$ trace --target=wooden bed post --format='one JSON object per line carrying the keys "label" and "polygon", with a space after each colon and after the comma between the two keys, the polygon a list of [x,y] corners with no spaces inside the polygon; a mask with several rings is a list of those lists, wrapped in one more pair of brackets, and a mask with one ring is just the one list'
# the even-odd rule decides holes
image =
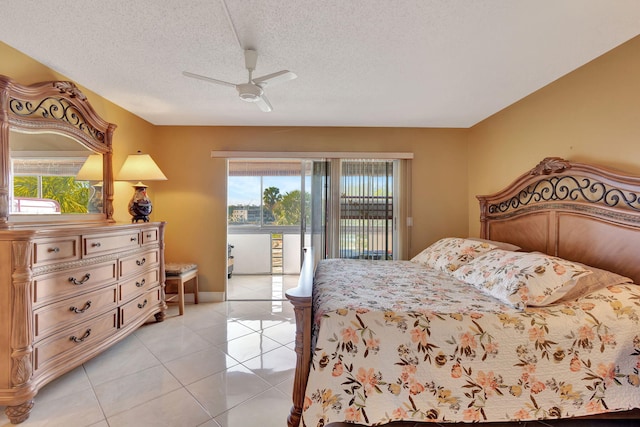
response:
{"label": "wooden bed post", "polygon": [[306,386],[310,367],[311,357],[311,346],[312,304],[312,293],[314,269],[314,262],[311,248],[305,248],[305,253],[304,260],[299,280],[298,287],[291,289],[286,292],[286,297],[293,303],[296,322],[296,329],[295,350],[297,355],[296,368],[292,395],[293,405],[287,420],[288,427],[297,427],[301,419],[304,402]]}

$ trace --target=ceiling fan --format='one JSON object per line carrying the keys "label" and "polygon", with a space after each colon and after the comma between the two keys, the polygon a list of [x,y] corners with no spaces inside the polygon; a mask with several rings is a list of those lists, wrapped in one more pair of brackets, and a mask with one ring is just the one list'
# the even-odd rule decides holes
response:
{"label": "ceiling fan", "polygon": [[193,78],[226,86],[234,87],[242,100],[256,104],[263,112],[269,112],[273,109],[264,92],[264,89],[269,86],[295,79],[297,75],[291,71],[283,70],[253,79],[252,74],[256,67],[257,59],[257,51],[249,49],[244,51],[245,61],[245,66],[248,71],[248,82],[236,84],[200,75],[185,71],[183,71],[183,75]]}

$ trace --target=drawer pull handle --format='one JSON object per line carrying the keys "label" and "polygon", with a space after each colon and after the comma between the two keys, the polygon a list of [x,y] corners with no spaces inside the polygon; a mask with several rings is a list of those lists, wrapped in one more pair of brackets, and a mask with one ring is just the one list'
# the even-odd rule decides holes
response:
{"label": "drawer pull handle", "polygon": [[77,314],[83,313],[88,310],[91,306],[92,303],[89,299],[81,310],[76,307],[70,307],[70,311],[71,311]]}
{"label": "drawer pull handle", "polygon": [[101,247],[101,243],[99,242],[95,242],[94,244],[93,242],[91,246],[94,247]]}
{"label": "drawer pull handle", "polygon": [[140,304],[140,303],[136,306],[140,309],[144,308],[148,302],[148,301],[146,298],[143,303]]}
{"label": "drawer pull handle", "polygon": [[79,338],[77,338],[76,336],[72,336],[71,335],[70,340],[76,343],[78,343],[82,342],[87,338],[89,337],[91,333],[91,329],[87,329],[87,330],[83,336]]}
{"label": "drawer pull handle", "polygon": [[136,281],[135,285],[137,286],[135,287],[143,287],[145,284],[146,280],[144,279],[143,279],[139,282]]}
{"label": "drawer pull handle", "polygon": [[152,236],[151,232],[150,234],[149,232],[146,236],[147,238],[151,238]]}
{"label": "drawer pull handle", "polygon": [[130,240],[132,242],[136,242],[138,240],[137,237],[131,237]]}
{"label": "drawer pull handle", "polygon": [[48,252],[58,253],[60,250],[60,248],[58,247],[50,247],[52,248],[48,248]]}
{"label": "drawer pull handle", "polygon": [[74,277],[69,277],[69,279],[67,279],[75,285],[81,285],[87,282],[90,278],[90,273],[86,273],[84,277],[80,280],[79,281]]}
{"label": "drawer pull handle", "polygon": [[146,260],[146,258],[142,258],[142,260],[136,260],[136,264],[139,266],[141,266],[145,264]]}

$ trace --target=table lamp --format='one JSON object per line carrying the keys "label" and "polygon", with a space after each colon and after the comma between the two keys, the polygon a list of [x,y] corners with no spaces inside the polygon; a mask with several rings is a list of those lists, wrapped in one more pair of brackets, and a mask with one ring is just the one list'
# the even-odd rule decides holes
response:
{"label": "table lamp", "polygon": [[132,222],[137,222],[141,220],[144,222],[149,222],[149,216],[152,211],[152,204],[147,195],[146,190],[148,186],[141,181],[146,180],[146,181],[157,180],[167,180],[167,178],[153,160],[149,154],[142,154],[139,150],[138,153],[129,155],[122,166],[115,179],[122,181],[139,181],[133,185],[134,189],[134,193],[128,207],[129,212],[132,216]]}
{"label": "table lamp", "polygon": [[91,190],[88,203],[88,213],[96,213],[103,212],[103,194],[102,190],[103,170],[103,158],[101,154],[93,154],[88,156],[75,178],[78,181],[90,181],[90,186]]}

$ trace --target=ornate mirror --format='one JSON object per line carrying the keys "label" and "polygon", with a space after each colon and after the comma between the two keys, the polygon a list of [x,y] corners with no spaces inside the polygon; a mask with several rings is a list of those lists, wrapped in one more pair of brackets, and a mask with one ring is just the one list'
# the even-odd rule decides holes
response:
{"label": "ornate mirror", "polygon": [[96,114],[84,95],[72,82],[62,81],[43,82],[28,86],[22,85],[5,76],[0,76],[0,226],[5,228],[21,223],[96,221],[113,222],[112,134],[116,126],[105,121]]}

